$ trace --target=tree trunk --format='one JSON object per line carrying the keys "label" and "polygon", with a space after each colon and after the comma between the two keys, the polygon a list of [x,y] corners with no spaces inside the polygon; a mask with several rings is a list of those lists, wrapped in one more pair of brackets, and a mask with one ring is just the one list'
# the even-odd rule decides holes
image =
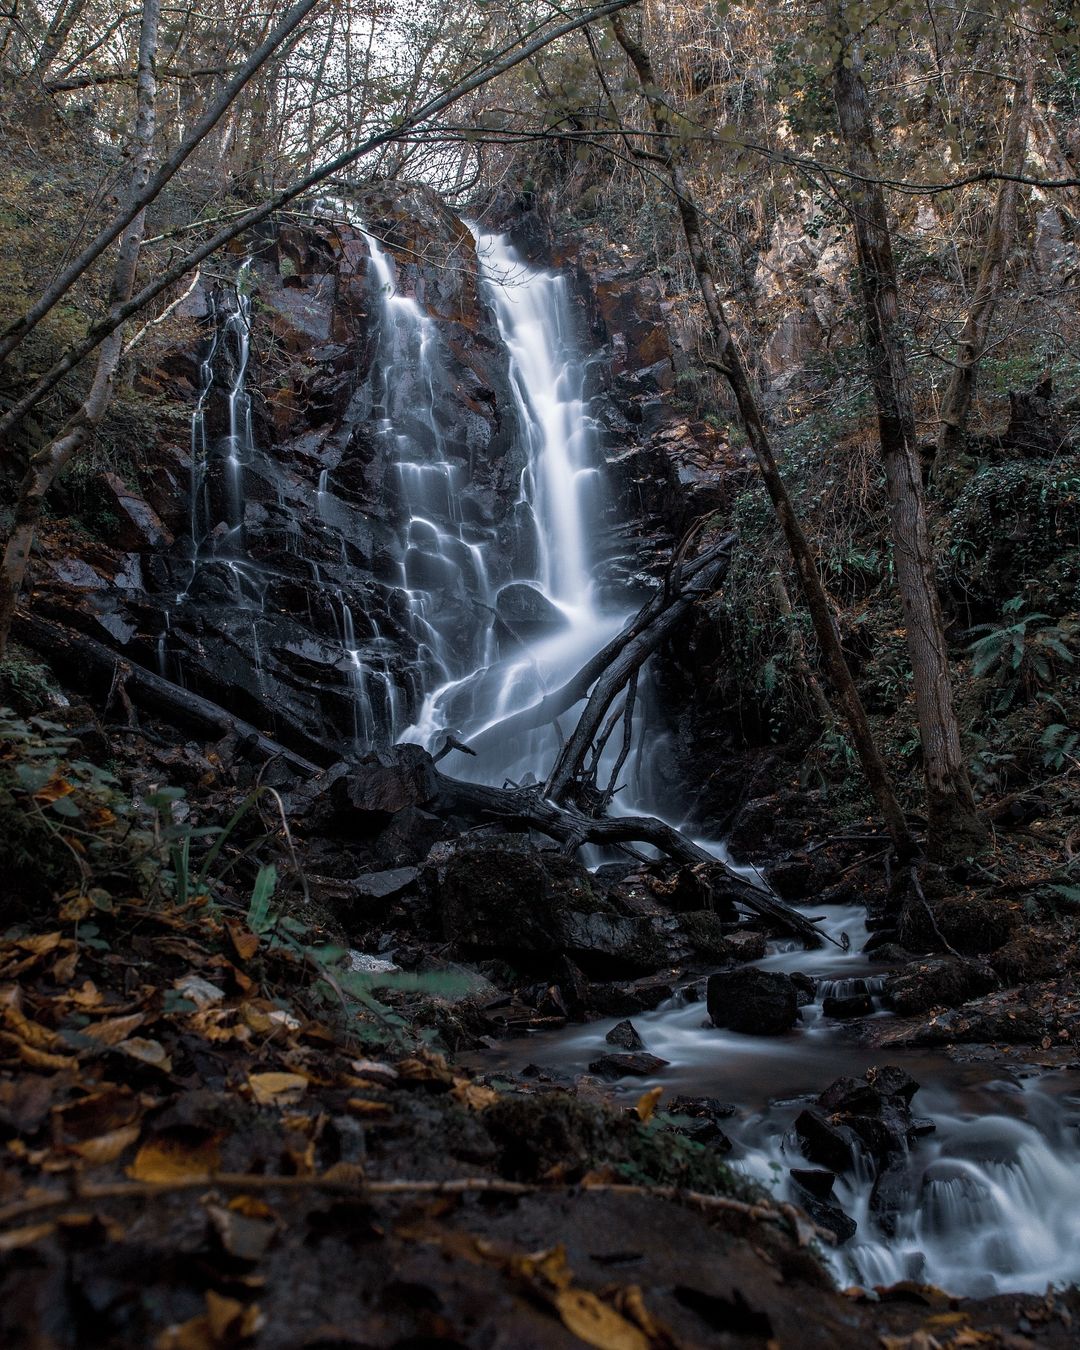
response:
{"label": "tree trunk", "polygon": [[[5,655],[12,620],[21,588],[44,498],[58,474],[87,441],[108,410],[123,348],[123,327],[116,328],[101,345],[90,391],[55,439],[32,456],[15,506],[13,526],[0,561],[0,660]],[[139,45],[136,112],[129,199],[138,200],[150,177],[155,129],[156,83],[153,64],[157,50],[160,0],[144,0]],[[110,308],[128,301],[133,291],[144,227],[144,212],[139,210],[122,235],[109,293]]]}
{"label": "tree trunk", "polygon": [[618,14],[611,21],[617,38],[634,67],[657,132],[655,151],[670,175],[681,221],[704,304],[720,355],[720,368],[734,393],[745,430],[769,496],[794,561],[826,669],[868,783],[889,834],[901,856],[910,856],[915,850],[914,842],[870,729],[865,710],[845,658],[815,558],[781,476],[758,402],[721,304],[709,255],[703,240],[699,212],[672,141],[670,104],[661,93],[644,47],[630,36]]}
{"label": "tree trunk", "polygon": [[947,646],[925,508],[913,402],[902,329],[895,268],[866,89],[862,79],[857,49],[844,28],[843,6],[833,9],[842,40],[833,73],[834,94],[849,166],[858,185],[849,204],[855,229],[871,382],[878,411],[879,433],[889,497],[895,565],[912,668],[926,783],[929,854],[937,859],[958,859],[981,851],[987,837],[977,816],[953,705]]}
{"label": "tree trunk", "polygon": [[[941,404],[935,475],[954,469],[961,451],[974,392],[978,367],[983,355],[1016,232],[1019,183],[1003,179],[999,187],[969,312],[958,342],[955,365]],[[1003,150],[1002,172],[1021,175],[1024,167],[1033,102],[1035,65],[1027,27],[1028,15],[1021,10],[1018,72]]]}

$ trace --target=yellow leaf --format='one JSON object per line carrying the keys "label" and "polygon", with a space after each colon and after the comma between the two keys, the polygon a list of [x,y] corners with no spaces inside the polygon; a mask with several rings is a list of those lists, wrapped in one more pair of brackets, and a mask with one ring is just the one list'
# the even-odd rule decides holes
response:
{"label": "yellow leaf", "polygon": [[36,802],[47,804],[71,794],[74,790],[73,785],[62,777],[54,776],[49,782],[31,795]]}
{"label": "yellow leaf", "polygon": [[135,1180],[146,1182],[166,1182],[212,1176],[219,1166],[220,1156],[218,1136],[211,1136],[195,1145],[164,1135],[148,1141],[139,1150],[127,1172]]}
{"label": "yellow leaf", "polygon": [[299,1074],[283,1072],[267,1072],[248,1075],[248,1081],[255,1101],[260,1105],[274,1105],[283,1106],[294,1105],[304,1093],[309,1081]]}
{"label": "yellow leaf", "polygon": [[92,1165],[101,1165],[113,1162],[139,1137],[140,1126],[135,1124],[118,1128],[97,1137],[85,1140],[69,1146],[71,1150]]}
{"label": "yellow leaf", "polygon": [[386,1117],[393,1113],[389,1103],[364,1098],[352,1097],[347,1100],[346,1105],[351,1112],[360,1116],[369,1118]]}
{"label": "yellow leaf", "polygon": [[658,1086],[647,1091],[640,1096],[635,1106],[635,1110],[638,1117],[642,1122],[648,1122],[654,1114],[662,1093],[662,1088]]}
{"label": "yellow leaf", "polygon": [[0,1253],[7,1253],[30,1245],[50,1235],[55,1231],[56,1225],[52,1222],[46,1222],[6,1231],[0,1235]]}
{"label": "yellow leaf", "polygon": [[21,950],[37,955],[46,954],[59,946],[62,939],[62,933],[56,932],[47,934],[32,936],[16,940],[14,945]]}
{"label": "yellow leaf", "polygon": [[554,1296],[554,1304],[565,1327],[582,1341],[601,1350],[650,1350],[650,1341],[647,1336],[594,1294],[579,1288],[572,1287],[560,1290]]}

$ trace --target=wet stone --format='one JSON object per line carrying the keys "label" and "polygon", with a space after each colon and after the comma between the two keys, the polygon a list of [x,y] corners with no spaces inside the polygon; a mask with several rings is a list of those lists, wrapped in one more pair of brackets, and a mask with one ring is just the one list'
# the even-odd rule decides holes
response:
{"label": "wet stone", "polygon": [[796,987],[789,977],[778,972],[770,972],[748,967],[743,969],[715,974],[709,978],[707,989],[708,1010],[714,1026],[746,1034],[777,1035],[788,1031],[798,1018]]}
{"label": "wet stone", "polygon": [[803,1191],[807,1192],[819,1200],[827,1200],[831,1197],[835,1180],[835,1173],[829,1170],[792,1168],[789,1172],[791,1178]]}
{"label": "wet stone", "polygon": [[857,1230],[857,1223],[852,1219],[837,1205],[819,1197],[798,1182],[792,1172],[792,1188],[793,1197],[815,1223],[833,1233],[838,1243],[843,1244],[852,1238]]}
{"label": "wet stone", "polygon": [[818,1110],[809,1107],[795,1119],[794,1126],[801,1150],[808,1160],[835,1173],[843,1173],[853,1169],[860,1148],[857,1138],[850,1128],[832,1123]]}
{"label": "wet stone", "polygon": [[619,1054],[606,1054],[589,1063],[589,1072],[600,1077],[614,1079],[626,1076],[647,1077],[652,1076],[668,1065],[669,1061],[646,1052]]}
{"label": "wet stone", "polygon": [[828,996],[822,1001],[822,1012],[826,1017],[838,1020],[845,1020],[867,1016],[874,1012],[872,997],[868,994],[856,994],[844,997]]}
{"label": "wet stone", "polygon": [[645,1049],[645,1044],[637,1030],[627,1018],[619,1023],[609,1031],[605,1037],[606,1042],[628,1051],[639,1051]]}

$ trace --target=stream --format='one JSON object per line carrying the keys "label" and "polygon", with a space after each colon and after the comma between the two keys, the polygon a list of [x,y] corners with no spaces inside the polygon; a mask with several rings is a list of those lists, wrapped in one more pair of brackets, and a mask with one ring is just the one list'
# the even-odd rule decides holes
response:
{"label": "stream", "polygon": [[[356,749],[399,739],[436,747],[448,731],[483,748],[476,760],[455,755],[452,772],[490,783],[543,781],[575,716],[515,738],[500,734],[500,722],[558,688],[623,625],[641,601],[606,580],[600,556],[605,498],[599,438],[589,412],[585,363],[576,347],[571,298],[564,276],[523,263],[506,237],[476,232],[483,282],[505,348],[516,421],[527,458],[511,520],[497,531],[463,510],[470,466],[448,452],[437,418],[393,374],[405,362],[429,391],[440,374],[438,325],[416,299],[398,293],[396,267],[387,250],[368,234],[380,327],[380,433],[395,457],[402,517],[398,571],[386,582],[400,591],[417,655],[403,685],[375,623],[336,591],[342,681],[352,705]],[[790,1167],[808,1166],[790,1129],[795,1116],[836,1078],[895,1062],[921,1084],[913,1110],[935,1122],[906,1155],[909,1181],[893,1235],[883,1234],[868,1206],[874,1177],[868,1165],[837,1177],[833,1199],[858,1226],[853,1238],[827,1254],[838,1284],[884,1284],[906,1279],[931,1282],[959,1295],[1034,1290],[1080,1278],[1080,1074],[954,1062],[944,1053],[865,1050],[854,1041],[850,1024],[824,1017],[821,1000],[844,980],[865,980],[870,993],[884,970],[861,953],[867,935],[861,910],[813,906],[826,932],[851,938],[847,953],[830,944],[809,952],[788,943],[772,943],[761,968],[813,976],[817,991],[794,1031],[775,1037],[741,1035],[711,1027],[703,998],[690,987],[634,1021],[648,1051],[669,1063],[656,1077],[618,1080],[610,1093],[628,1104],[654,1084],[670,1095],[717,1097],[735,1108],[723,1126],[732,1143],[730,1161],[787,1199]],[[257,653],[262,578],[243,551],[243,462],[251,447],[250,408],[244,391],[250,302],[240,293],[221,325],[220,348],[227,351],[230,430],[220,446],[208,447],[202,420],[216,347],[204,359],[192,430],[191,573],[215,567],[229,574],[239,626],[250,625]],[[569,1082],[589,1069],[617,1018],[505,1042],[477,1059],[483,1071],[519,1073],[531,1065]],[[654,717],[646,669],[633,711],[632,750],[621,769],[616,809],[664,816],[664,790],[650,766],[664,734]],[[226,531],[211,536],[203,504],[208,458],[216,453],[224,459],[230,502]],[[339,509],[333,481],[324,470],[312,499],[321,518]],[[167,621],[158,650],[163,671],[169,659]],[[601,761],[600,784],[617,756],[612,744]],[[699,840],[722,858],[722,844]]]}

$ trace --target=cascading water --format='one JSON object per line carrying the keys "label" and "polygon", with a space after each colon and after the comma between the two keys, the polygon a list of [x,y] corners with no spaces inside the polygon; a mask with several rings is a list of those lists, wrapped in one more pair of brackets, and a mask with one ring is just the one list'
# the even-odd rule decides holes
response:
{"label": "cascading water", "polygon": [[[527,456],[513,522],[513,568],[510,580],[492,588],[482,539],[471,572],[461,549],[469,541],[453,505],[459,470],[442,456],[437,429],[431,426],[432,460],[417,462],[412,444],[402,438],[402,490],[411,513],[408,546],[471,577],[473,599],[495,611],[469,650],[449,648],[432,601],[435,591],[407,577],[418,641],[428,646],[430,684],[417,722],[403,737],[432,743],[446,727],[484,749],[478,761],[454,769],[493,781],[543,779],[558,749],[558,734],[550,728],[515,739],[498,735],[499,723],[560,685],[624,623],[631,606],[599,602],[590,545],[599,516],[599,475],[580,358],[575,354],[564,278],[523,266],[504,238],[478,237],[487,293],[510,359],[511,385]],[[836,1198],[858,1224],[857,1236],[829,1257],[839,1283],[887,1283],[906,1278],[935,1281],[960,1294],[1036,1289],[1080,1275],[1080,1138],[1065,1109],[1038,1079],[952,1089],[958,1070],[945,1060],[889,1053],[935,1087],[923,1093],[920,1109],[933,1112],[937,1133],[916,1143],[909,1157],[910,1187],[893,1235],[885,1236],[870,1209],[873,1170],[837,1179]],[[680,997],[636,1021],[650,1051],[671,1062],[656,1082],[667,1090],[771,1104],[745,1116],[731,1130],[739,1165],[769,1186],[786,1186],[787,1169],[804,1163],[788,1127],[806,1099],[835,1077],[880,1063],[882,1057],[841,1042],[822,1006],[826,998],[874,997],[880,990],[880,969],[859,953],[867,934],[860,909],[817,906],[829,935],[851,937],[849,955],[830,945],[814,953],[777,946],[760,966],[813,975],[818,989],[797,1033],[767,1041],[703,1027],[702,1002]],[[604,1048],[611,1021],[522,1041],[504,1052],[505,1062],[520,1070],[529,1061],[581,1072]],[[498,638],[500,595],[523,581],[536,590],[552,622],[540,635],[502,651]],[[434,350],[429,322],[414,303],[394,296],[400,335],[404,329],[422,366]],[[623,805],[648,808],[648,784],[631,781]],[[650,1080],[635,1079],[627,1091],[636,1096]],[[386,260],[381,260],[385,285],[393,287]]]}

